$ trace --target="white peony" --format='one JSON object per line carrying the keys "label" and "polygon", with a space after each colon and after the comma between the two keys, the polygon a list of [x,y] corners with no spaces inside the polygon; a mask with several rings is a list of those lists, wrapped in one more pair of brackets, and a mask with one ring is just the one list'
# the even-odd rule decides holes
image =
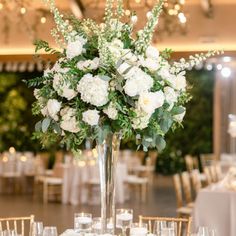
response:
{"label": "white peony", "polygon": [[114,105],[115,104],[110,103],[108,107],[105,109],[103,109],[103,111],[106,115],[107,114],[108,117],[113,120],[116,120],[118,115],[118,112]]}
{"label": "white peony", "polygon": [[182,71],[184,72],[181,72],[175,77],[175,81],[174,86],[175,84],[175,89],[185,91],[186,89],[186,87],[187,83],[186,85],[185,71]]}
{"label": "white peony", "polygon": [[[143,92],[147,91],[151,89],[153,85],[153,78],[144,72],[139,68],[134,68],[134,70],[131,75],[126,81],[124,88],[125,93],[129,96],[132,97],[136,96]],[[134,72],[136,73],[133,73]]]}
{"label": "white peony", "polygon": [[165,99],[169,105],[171,105],[176,102],[177,102],[178,95],[173,88],[172,88],[168,86],[164,87],[164,89]]}
{"label": "white peony", "polygon": [[138,110],[135,110],[136,115],[137,115],[136,117],[132,119],[132,127],[135,129],[139,129],[141,130],[146,128],[147,127],[148,127],[149,122],[150,118],[150,114],[145,113],[137,109]]}
{"label": "white peony", "polygon": [[68,44],[66,50],[66,55],[68,59],[72,59],[77,56],[81,55],[84,51],[83,47],[86,42],[86,41],[83,37],[77,36],[75,41],[71,42],[68,42]]}
{"label": "white peony", "polygon": [[158,49],[152,46],[148,46],[145,53],[147,58],[150,58],[156,60],[159,58],[159,51],[157,50]]}
{"label": "white peony", "polygon": [[73,99],[78,93],[73,89],[72,89],[69,81],[65,79],[64,79],[62,74],[55,74],[53,78],[53,87],[56,92],[57,92],[59,96],[67,98],[69,100]]}
{"label": "white peony", "polygon": [[180,123],[182,122],[184,117],[186,113],[186,109],[184,107],[184,111],[181,113],[177,115],[175,115],[173,116],[174,120]]}
{"label": "white peony", "polygon": [[156,109],[162,106],[164,102],[165,97],[162,91],[158,91],[156,92],[145,92],[141,93],[139,98],[138,101],[138,108],[145,112],[146,113],[151,115],[155,110]]}
{"label": "white peony", "polygon": [[61,108],[61,102],[57,102],[59,101],[55,99],[49,99],[47,103],[47,111],[49,116],[56,121],[58,120],[58,115],[57,115]]}
{"label": "white peony", "polygon": [[97,107],[105,105],[108,101],[108,85],[109,85],[108,81],[103,80],[98,76],[94,76],[91,74],[85,74],[81,79],[77,87],[78,92],[81,94],[81,99],[85,102],[90,103],[93,105],[97,106]]}
{"label": "white peony", "polygon": [[76,114],[76,110],[72,108],[68,107],[66,107],[61,110],[60,114],[62,117],[61,121],[60,126],[63,130],[68,131],[74,133],[75,133],[79,132],[80,128],[78,127],[75,115]]}
{"label": "white peony", "polygon": [[91,110],[92,109],[88,110],[82,113],[82,120],[86,123],[92,126],[98,125],[99,120],[100,116],[99,115],[99,111],[95,110],[97,109]]}

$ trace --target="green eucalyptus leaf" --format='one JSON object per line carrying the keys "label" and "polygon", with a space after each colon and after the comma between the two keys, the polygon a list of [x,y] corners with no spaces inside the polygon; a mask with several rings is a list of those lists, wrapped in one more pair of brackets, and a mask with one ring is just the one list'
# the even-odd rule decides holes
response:
{"label": "green eucalyptus leaf", "polygon": [[177,115],[183,113],[185,110],[186,109],[182,106],[177,106],[179,107],[174,107],[171,111],[172,115]]}
{"label": "green eucalyptus leaf", "polygon": [[111,79],[111,77],[104,75],[99,75],[99,78],[105,81],[108,81],[108,83]]}
{"label": "green eucalyptus leaf", "polygon": [[159,135],[156,139],[156,145],[159,151],[161,151],[165,148],[166,144],[166,141],[160,136]]}
{"label": "green eucalyptus leaf", "polygon": [[35,126],[35,130],[36,132],[40,132],[42,127],[42,122],[40,121],[36,123]]}
{"label": "green eucalyptus leaf", "polygon": [[42,131],[45,133],[48,129],[50,125],[51,121],[51,119],[49,118],[45,118],[44,120],[43,118],[42,125]]}

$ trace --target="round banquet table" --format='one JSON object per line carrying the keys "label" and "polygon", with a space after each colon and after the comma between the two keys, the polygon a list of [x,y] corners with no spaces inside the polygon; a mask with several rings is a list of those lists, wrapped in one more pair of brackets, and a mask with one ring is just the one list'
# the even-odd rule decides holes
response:
{"label": "round banquet table", "polygon": [[195,229],[200,226],[207,226],[217,231],[217,236],[236,236],[236,191],[231,191],[225,188],[219,184],[213,184],[206,188],[199,191],[195,204],[193,215],[194,225]]}
{"label": "round banquet table", "polygon": [[[74,205],[88,203],[88,190],[86,187],[86,183],[91,182],[96,183],[99,187],[99,169],[97,164],[92,166],[88,165],[83,166],[75,165],[64,165],[62,196],[62,202],[66,204],[67,203]],[[124,203],[125,199],[124,183],[127,171],[126,164],[122,163],[118,163],[117,166],[115,179],[116,191],[116,203]],[[100,201],[95,201],[98,202]]]}

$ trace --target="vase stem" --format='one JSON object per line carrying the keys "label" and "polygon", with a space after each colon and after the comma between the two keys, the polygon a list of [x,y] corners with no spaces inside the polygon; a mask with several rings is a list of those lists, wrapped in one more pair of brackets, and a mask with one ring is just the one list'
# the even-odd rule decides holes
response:
{"label": "vase stem", "polygon": [[121,137],[122,136],[118,133],[113,134],[109,133],[103,143],[101,144],[97,142],[97,147],[99,163],[100,182],[101,200],[101,233],[104,234],[108,232],[107,228],[107,224],[108,220],[113,226],[112,230],[112,234],[114,234],[115,228],[115,183],[114,176],[115,178],[116,167],[119,151]]}

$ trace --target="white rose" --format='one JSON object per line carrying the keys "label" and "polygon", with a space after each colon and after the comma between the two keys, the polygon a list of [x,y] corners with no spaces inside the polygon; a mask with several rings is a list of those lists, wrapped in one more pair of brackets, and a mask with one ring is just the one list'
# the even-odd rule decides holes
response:
{"label": "white rose", "polygon": [[108,117],[113,120],[116,120],[118,115],[118,111],[117,110],[111,102],[107,108],[102,111],[106,114],[107,114]]}
{"label": "white rose", "polygon": [[159,65],[158,61],[151,58],[148,58],[146,59],[144,64],[146,68],[147,68],[151,71],[155,71],[159,69]]}
{"label": "white rose", "polygon": [[147,58],[156,59],[157,60],[159,56],[159,51],[157,50],[158,49],[152,46],[148,46],[145,53]]}
{"label": "white rose", "polygon": [[181,113],[177,115],[175,115],[173,116],[174,120],[180,123],[182,122],[184,117],[186,113],[186,109],[184,107],[185,110]]}
{"label": "white rose", "polygon": [[50,117],[56,121],[58,120],[58,116],[57,113],[60,111],[61,107],[61,102],[59,102],[55,99],[49,99],[47,103],[47,110]]}
{"label": "white rose", "polygon": [[79,93],[73,89],[72,89],[69,87],[70,85],[66,83],[62,88],[60,93],[58,94],[61,96],[67,98],[67,100],[70,100],[74,98]]}
{"label": "white rose", "polygon": [[178,95],[173,88],[172,88],[168,86],[164,88],[165,100],[166,98],[167,103],[171,105],[172,104],[176,102],[177,102]]}
{"label": "white rose", "polygon": [[61,110],[60,114],[62,117],[61,121],[60,126],[63,130],[68,131],[74,133],[75,133],[79,132],[80,128],[78,127],[75,115],[76,111],[75,109],[68,107],[66,107]]}
{"label": "white rose", "polygon": [[186,89],[186,87],[187,83],[186,85],[185,71],[184,71],[180,73],[176,76],[175,81],[175,89],[185,91]]}
{"label": "white rose", "polygon": [[86,123],[92,126],[98,125],[99,120],[100,116],[99,115],[99,110],[98,112],[95,108],[94,110],[88,110],[82,113],[82,120]]}
{"label": "white rose", "polygon": [[67,58],[71,59],[82,54],[83,50],[83,47],[86,42],[87,41],[83,38],[79,36],[78,37],[77,35],[76,40],[77,41],[69,42],[66,49],[66,54]]}
{"label": "white rose", "polygon": [[45,118],[45,116],[49,116],[47,108],[47,106],[46,106],[41,109],[41,113]]}
{"label": "white rose", "polygon": [[139,98],[138,101],[138,108],[142,110],[148,114],[152,114],[155,110],[156,109],[162,106],[164,102],[164,95],[162,91],[158,91],[156,92],[145,92],[141,93]]}
{"label": "white rose", "polygon": [[96,70],[99,66],[99,58],[95,57],[97,58],[95,58],[92,60],[79,61],[77,64],[77,68],[81,70]]}

